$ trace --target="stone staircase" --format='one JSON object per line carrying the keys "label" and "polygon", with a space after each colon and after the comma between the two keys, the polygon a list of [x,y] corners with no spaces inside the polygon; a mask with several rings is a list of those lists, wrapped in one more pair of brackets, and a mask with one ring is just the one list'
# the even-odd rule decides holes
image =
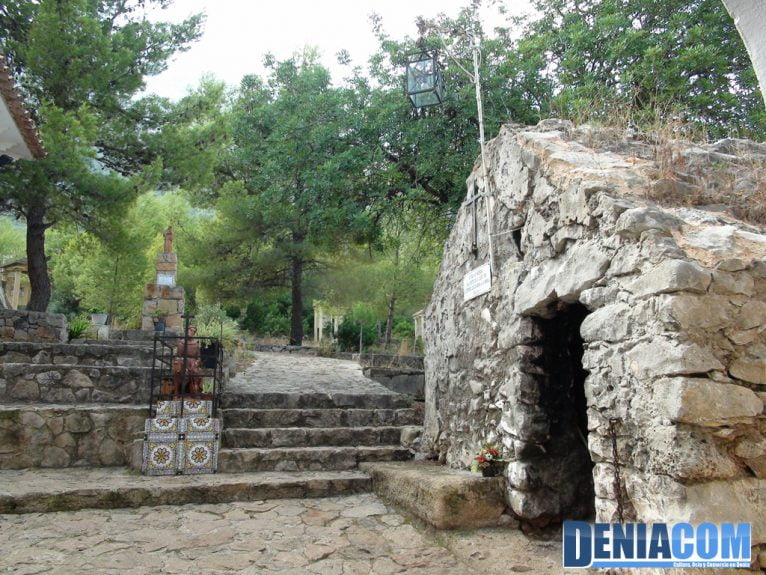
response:
{"label": "stone staircase", "polygon": [[321,471],[357,469],[360,463],[374,461],[400,461],[411,458],[411,452],[401,444],[402,434],[412,434],[422,422],[422,415],[416,409],[409,407],[406,398],[393,394],[299,394],[285,393],[241,394],[224,394],[222,414],[224,428],[221,449],[218,460],[220,472],[275,471]]}

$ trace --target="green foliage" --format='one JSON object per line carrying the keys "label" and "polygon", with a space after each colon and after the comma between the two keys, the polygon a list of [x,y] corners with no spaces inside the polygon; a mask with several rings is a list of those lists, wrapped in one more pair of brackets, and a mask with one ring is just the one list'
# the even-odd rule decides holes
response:
{"label": "green foliage", "polygon": [[187,248],[185,229],[196,227],[198,220],[185,199],[179,194],[159,194],[149,193],[141,196],[112,226],[109,234],[102,237],[70,227],[54,230],[50,237],[51,264],[55,301],[78,302],[77,308],[86,311],[104,311],[126,325],[137,325],[140,318],[144,285],[154,279],[156,257],[162,246],[162,232],[170,223],[175,226],[175,251],[181,253],[179,275],[181,281],[186,272],[182,257]]}
{"label": "green foliage", "polygon": [[57,223],[75,224],[103,237],[138,193],[156,178],[157,166],[141,141],[142,134],[157,129],[142,113],[146,108],[132,99],[143,87],[143,76],[162,71],[171,55],[184,48],[200,34],[201,16],[193,16],[181,24],[151,23],[143,17],[142,7],[153,4],[167,4],[166,0],[109,0],[98,2],[87,0],[12,0],[5,3],[0,23],[7,27],[2,30],[3,50],[11,55],[21,88],[33,106],[47,154],[45,158],[37,161],[18,161],[0,171],[0,210],[25,218],[28,228],[27,256],[29,261],[32,297],[28,308],[44,312],[51,297],[45,250],[45,233],[48,228]]}
{"label": "green foliage", "polygon": [[236,305],[226,305],[225,308],[226,315],[232,319],[237,320],[242,316],[242,311],[240,307]]}
{"label": "green foliage", "polygon": [[245,314],[241,322],[242,328],[253,334],[272,336],[284,336],[290,334],[290,301],[288,295],[284,295],[268,298],[260,298],[251,302],[247,305]]}
{"label": "green foliage", "polygon": [[401,341],[402,340],[412,339],[415,334],[415,329],[413,321],[411,318],[401,317],[395,320],[393,328],[393,334],[395,338]]}
{"label": "green foliage", "polygon": [[76,317],[68,321],[68,337],[70,341],[72,340],[81,338],[88,330],[90,327],[90,322],[87,318],[83,317]]}
{"label": "green foliage", "polygon": [[241,336],[238,323],[226,315],[225,310],[218,304],[214,305],[202,305],[196,310],[195,317],[195,324],[197,328],[197,335],[201,337],[214,337],[220,339],[225,349],[232,354],[237,347]]}
{"label": "green foliage", "polygon": [[[370,227],[364,195],[359,192],[365,164],[359,154],[352,122],[355,102],[348,91],[331,87],[329,72],[319,63],[317,54],[309,50],[284,62],[269,61],[266,78],[244,77],[231,109],[231,144],[220,160],[230,178],[215,189],[216,218],[200,238],[200,248],[193,260],[202,269],[203,262],[210,262],[200,277],[200,285],[205,292],[227,300],[250,300],[257,290],[290,286],[292,291],[290,315],[290,336],[293,343],[301,343],[303,331],[303,291],[306,274],[316,267],[325,254],[366,235]],[[256,305],[243,323],[248,329],[282,331],[282,325],[262,325]]]}
{"label": "green foliage", "polygon": [[733,131],[761,137],[766,133],[766,115],[749,56],[721,0],[584,0],[536,0],[539,18],[530,24],[518,47],[519,56],[537,59],[537,76],[549,78],[555,88],[550,95],[552,114],[580,120],[604,120],[615,113],[641,124],[657,124],[675,116],[704,127],[712,137],[729,135]]}
{"label": "green foliage", "polygon": [[[360,325],[355,321],[345,318],[338,328],[336,337],[338,348],[342,351],[359,351],[360,329]],[[374,326],[366,325],[361,327],[362,333],[362,338],[364,349],[372,346],[376,341],[376,331]]]}
{"label": "green foliage", "polygon": [[0,216],[0,264],[25,258],[25,234],[24,227],[19,225],[15,220],[6,216]]}

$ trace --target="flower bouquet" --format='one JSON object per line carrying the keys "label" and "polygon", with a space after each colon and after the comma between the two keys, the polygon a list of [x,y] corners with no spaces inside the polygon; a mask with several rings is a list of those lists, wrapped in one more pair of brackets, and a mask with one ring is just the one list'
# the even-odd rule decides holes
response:
{"label": "flower bouquet", "polygon": [[483,477],[492,477],[500,475],[507,461],[502,457],[501,450],[498,446],[492,443],[489,443],[484,445],[475,457],[470,469],[475,472],[481,471]]}

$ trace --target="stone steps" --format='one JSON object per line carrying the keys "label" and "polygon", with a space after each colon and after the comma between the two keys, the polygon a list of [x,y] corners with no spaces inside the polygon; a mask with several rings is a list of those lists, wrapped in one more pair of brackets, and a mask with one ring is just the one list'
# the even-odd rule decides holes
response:
{"label": "stone steps", "polygon": [[303,471],[326,470],[350,470],[358,468],[359,463],[373,461],[401,461],[410,459],[411,455],[409,450],[398,445],[383,445],[381,446],[356,446],[287,447],[270,449],[260,448],[225,448],[220,450],[218,458],[218,471],[226,473],[235,473],[257,471]]}
{"label": "stone steps", "polygon": [[228,448],[257,448],[339,446],[360,446],[391,445],[400,443],[402,431],[409,428],[393,426],[380,426],[378,427],[342,427],[320,428],[294,427],[259,429],[252,429],[232,428],[224,429],[222,437],[222,446]]}
{"label": "stone steps", "polygon": [[[301,427],[320,428],[343,427],[398,426],[422,425],[422,412],[412,408],[388,409],[343,409],[339,408],[321,409],[261,409],[227,408],[222,411],[224,428],[260,428]],[[228,391],[223,398],[229,396]]]}
{"label": "stone steps", "polygon": [[385,393],[352,394],[338,393],[332,394],[316,392],[298,393],[285,393],[281,392],[267,393],[241,393],[233,390],[226,393],[222,399],[222,408],[284,409],[330,409],[337,408],[392,409],[409,407],[410,399],[395,393]]}
{"label": "stone steps", "polygon": [[327,497],[368,492],[372,489],[369,477],[357,471],[303,472],[291,473],[236,473],[207,475],[155,477],[143,476],[123,468],[78,468],[74,469],[41,469],[0,471],[0,513],[29,513],[67,511],[91,508],[107,509],[146,506],[221,503],[270,499]]}

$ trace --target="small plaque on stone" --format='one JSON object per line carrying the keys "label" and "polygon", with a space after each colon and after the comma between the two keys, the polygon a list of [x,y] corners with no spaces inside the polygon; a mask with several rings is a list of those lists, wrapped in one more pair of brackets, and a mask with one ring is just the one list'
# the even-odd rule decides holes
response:
{"label": "small plaque on stone", "polygon": [[166,286],[175,287],[175,274],[159,273],[157,275],[157,279],[156,283],[160,286]]}
{"label": "small plaque on stone", "polygon": [[487,263],[472,270],[465,275],[463,281],[464,301],[468,301],[474,298],[489,292],[492,284],[490,264]]}

